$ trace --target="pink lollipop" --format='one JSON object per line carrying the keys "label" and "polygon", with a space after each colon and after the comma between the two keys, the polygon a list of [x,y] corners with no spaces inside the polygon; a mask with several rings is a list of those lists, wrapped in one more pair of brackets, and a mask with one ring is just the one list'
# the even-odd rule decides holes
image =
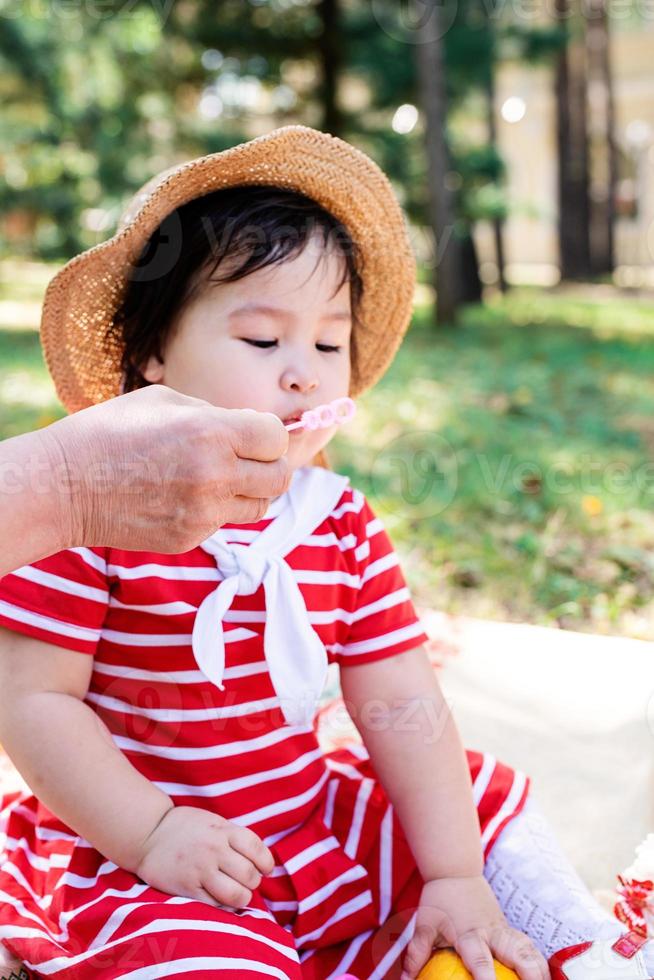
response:
{"label": "pink lollipop", "polygon": [[285,428],[289,431],[302,427],[311,430],[328,427],[335,424],[341,424],[351,419],[356,411],[356,404],[350,397],[337,398],[331,402],[303,412],[299,421],[287,424]]}

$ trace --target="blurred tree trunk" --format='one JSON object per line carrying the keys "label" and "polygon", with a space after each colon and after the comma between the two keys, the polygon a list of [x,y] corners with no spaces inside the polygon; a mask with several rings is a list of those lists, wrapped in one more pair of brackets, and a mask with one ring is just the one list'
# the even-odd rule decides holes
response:
{"label": "blurred tree trunk", "polygon": [[[494,63],[489,66],[487,78],[486,91],[487,120],[489,141],[493,147],[497,147],[496,103],[495,90]],[[505,261],[503,231],[504,222],[502,218],[496,216],[493,220],[493,228],[498,279],[497,283],[502,293],[507,292],[507,285],[505,275]]]}
{"label": "blurred tree trunk", "polygon": [[591,157],[591,199],[590,248],[592,271],[599,275],[612,273],[614,268],[615,199],[617,176],[617,153],[615,137],[615,114],[610,53],[610,32],[606,0],[590,0],[587,14],[586,41],[590,103],[590,129],[593,151]]}
{"label": "blurred tree trunk", "polygon": [[483,296],[481,278],[480,280],[478,257],[473,235],[470,227],[459,244],[461,269],[460,289],[458,299],[460,303],[476,303],[481,302]]}
{"label": "blurred tree trunk", "polygon": [[441,0],[414,0],[417,34],[415,47],[420,101],[425,117],[429,213],[435,241],[433,284],[436,292],[436,315],[439,323],[455,323],[461,287],[462,262],[459,242],[454,233],[455,213],[455,197],[448,175],[451,169],[449,149],[446,136],[447,114],[447,102],[443,45],[443,32],[440,28],[441,20]]}
{"label": "blurred tree trunk", "polygon": [[561,279],[583,279],[591,276],[590,236],[589,160],[587,130],[587,86],[585,46],[582,39],[571,36],[570,23],[580,26],[576,0],[555,0],[555,15],[559,24],[568,34],[568,39],[557,58],[555,91],[556,98],[558,161],[559,244]]}
{"label": "blurred tree trunk", "polygon": [[323,109],[322,119],[320,128],[324,131],[337,136],[342,135],[343,121],[338,102],[338,81],[342,63],[343,40],[340,19],[339,0],[319,0],[316,10],[322,24],[322,29],[317,42],[317,51],[321,69],[321,82],[319,94]]}
{"label": "blurred tree trunk", "polygon": [[[489,144],[497,150],[496,94],[495,87],[495,70],[497,53],[496,44],[496,26],[488,8],[485,8],[485,29],[490,37],[488,62],[484,82],[484,93],[486,104],[486,109],[488,136]],[[503,227],[504,223],[502,217],[496,216],[493,220],[493,231],[497,272],[497,283],[502,293],[506,293],[505,265]]]}

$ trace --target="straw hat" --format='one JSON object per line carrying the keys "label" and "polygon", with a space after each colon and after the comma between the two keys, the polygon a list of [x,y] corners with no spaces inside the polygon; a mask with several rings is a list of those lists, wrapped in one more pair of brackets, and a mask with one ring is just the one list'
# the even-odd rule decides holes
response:
{"label": "straw hat", "polygon": [[343,223],[360,250],[364,288],[360,310],[361,326],[357,325],[350,394],[353,398],[374,385],[390,364],[410,323],[415,279],[415,261],[403,213],[386,176],[368,156],[341,139],[306,126],[285,126],[234,147],[175,166],[153,177],[131,199],[112,238],[74,257],[53,278],[46,289],[41,322],[41,339],[46,362],[61,401],[70,413],[120,394],[122,346],[117,338],[111,339],[107,332],[129,282],[133,264],[137,261],[145,243],[166,216],[188,201],[219,189],[239,185],[273,185],[296,190],[316,201]]}

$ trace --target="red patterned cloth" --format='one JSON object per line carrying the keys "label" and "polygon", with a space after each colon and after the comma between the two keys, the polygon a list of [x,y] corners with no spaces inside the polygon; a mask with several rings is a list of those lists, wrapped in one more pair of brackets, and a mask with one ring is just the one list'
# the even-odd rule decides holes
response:
{"label": "red patterned cloth", "polygon": [[[268,671],[263,642],[266,613],[263,590],[237,595],[224,618],[225,664],[223,691],[203,676],[192,654],[191,635],[196,610],[221,577],[214,559],[199,547],[181,556],[76,547],[20,569],[0,582],[0,621],[5,627],[93,658],[93,673],[85,702],[100,716],[133,766],[181,805],[200,806],[254,830],[271,849],[276,866],[253,893],[249,907],[235,910],[160,892],[107,859],[26,791],[0,797],[0,941],[39,975],[67,980],[221,975],[224,980],[249,980],[264,975],[292,980],[318,980],[350,970],[360,977],[394,977],[408,940],[422,882],[398,820],[356,732],[346,738],[324,729],[325,712],[312,725],[286,725]],[[387,532],[360,492],[348,486],[330,515],[286,558],[331,664],[345,667],[390,657],[424,644],[437,654],[417,615]],[[486,855],[504,826],[521,810],[528,792],[528,779],[487,754],[467,753]],[[247,546],[280,511],[272,507],[262,521],[248,525],[226,525],[234,543]]]}
{"label": "red patterned cloth", "polygon": [[617,891],[618,899],[614,907],[614,913],[620,921],[642,936],[651,938],[654,932],[654,834],[649,834],[636,849],[636,855],[632,864],[619,875]]}
{"label": "red patterned cloth", "polygon": [[641,881],[633,879],[627,879],[618,874],[618,884],[617,891],[619,898],[614,907],[614,913],[619,920],[642,936],[647,937],[648,931],[647,910],[654,906],[654,884],[651,880]]}

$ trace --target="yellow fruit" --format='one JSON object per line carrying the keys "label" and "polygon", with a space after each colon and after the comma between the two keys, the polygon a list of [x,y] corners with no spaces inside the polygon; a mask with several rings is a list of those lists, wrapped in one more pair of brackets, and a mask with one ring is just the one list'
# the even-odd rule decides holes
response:
{"label": "yellow fruit", "polygon": [[[451,949],[444,949],[434,953],[429,961],[418,975],[418,980],[471,980],[471,975],[456,952]],[[518,980],[516,973],[494,959],[495,972],[497,980]]]}

